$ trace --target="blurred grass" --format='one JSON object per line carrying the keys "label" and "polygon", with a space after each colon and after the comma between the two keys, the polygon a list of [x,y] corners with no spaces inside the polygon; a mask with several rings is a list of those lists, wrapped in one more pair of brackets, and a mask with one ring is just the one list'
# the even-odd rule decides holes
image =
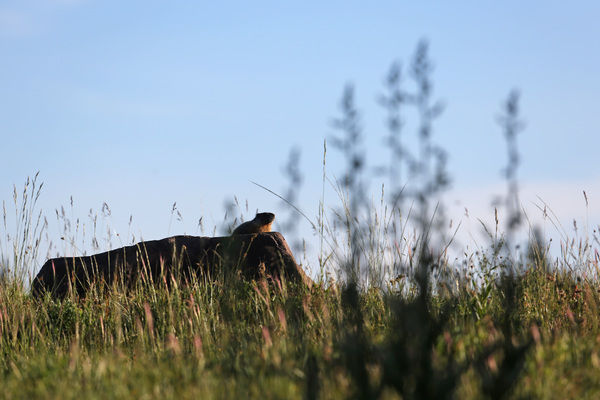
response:
{"label": "blurred grass", "polygon": [[[334,125],[341,133],[331,141],[341,149],[347,163],[343,180],[331,182],[326,171],[327,147],[324,143],[323,186],[330,182],[342,205],[326,208],[324,188],[316,224],[310,221],[320,240],[317,283],[310,289],[279,281],[242,281],[235,273],[185,285],[142,282],[126,293],[118,286],[93,286],[84,299],[73,295],[59,301],[49,296],[35,300],[29,292],[27,278],[36,266],[46,222],[34,209],[42,186],[29,178],[20,197],[14,187],[15,226],[8,225],[6,207],[3,202],[5,238],[0,238],[0,398],[122,399],[341,398],[419,399],[541,398],[573,399],[600,398],[600,324],[597,238],[562,239],[561,256],[552,262],[540,237],[533,228],[526,257],[514,258],[508,244],[523,221],[518,210],[509,213],[508,232],[500,232],[497,216],[495,231],[487,230],[490,248],[464,249],[462,264],[448,262],[449,239],[438,229],[445,221],[438,195],[449,185],[445,152],[431,139],[432,124],[444,107],[432,98],[431,70],[426,43],[420,43],[410,70],[418,89],[416,94],[403,92],[400,67],[394,65],[387,79],[387,93],[381,100],[388,112],[390,164],[384,168],[391,181],[391,201],[382,184],[380,204],[366,198],[369,179],[362,139],[360,114],[355,107],[353,87],[348,86],[342,99],[341,116]],[[405,145],[400,108],[417,107],[419,150],[413,152]],[[85,224],[71,224],[62,208],[56,219],[64,228],[64,243],[78,253],[79,234],[85,248]],[[512,133],[509,143],[508,201],[518,201],[516,140]],[[515,133],[519,120],[516,95],[507,104],[505,129]],[[90,212],[92,248],[99,251],[97,216]],[[295,160],[289,168],[295,194],[302,180]],[[231,208],[225,215],[225,226],[237,224]],[[413,173],[413,186],[397,186]],[[101,209],[105,220],[111,218],[107,204]]]}
{"label": "blurred grass", "polygon": [[[281,286],[258,282],[245,282],[233,279],[226,282],[198,283],[186,288],[141,287],[127,296],[115,289],[102,293],[92,291],[88,297],[53,300],[49,296],[37,302],[17,283],[4,282],[0,291],[0,370],[3,398],[229,398],[242,396],[252,398],[303,398],[315,384],[320,398],[358,397],[361,391],[352,362],[362,359],[366,382],[373,397],[400,398],[389,380],[389,357],[406,356],[409,368],[393,371],[402,380],[410,376],[415,386],[422,377],[415,373],[426,362],[430,376],[440,378],[427,384],[448,385],[441,378],[455,377],[450,397],[469,399],[486,398],[484,380],[500,374],[511,347],[531,341],[531,347],[526,351],[523,368],[510,392],[510,398],[592,398],[600,394],[598,344],[599,340],[598,285],[558,269],[553,273],[531,266],[514,280],[516,306],[507,314],[501,280],[495,280],[488,291],[485,283],[464,285],[452,296],[440,286],[426,296],[426,310],[420,309],[414,295],[372,287],[356,291],[355,303],[349,305],[347,286],[318,284],[312,291],[287,284]],[[508,339],[502,326],[508,319],[515,322]],[[430,342],[414,341],[426,335]],[[490,265],[477,265],[483,271]]]}

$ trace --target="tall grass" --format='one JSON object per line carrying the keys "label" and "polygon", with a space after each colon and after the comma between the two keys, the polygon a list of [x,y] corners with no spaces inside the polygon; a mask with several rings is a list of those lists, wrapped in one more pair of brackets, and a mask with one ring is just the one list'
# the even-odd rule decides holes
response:
{"label": "tall grass", "polygon": [[[35,209],[44,183],[37,184],[39,172],[31,179],[27,178],[22,191],[18,191],[16,185],[13,186],[14,221],[7,213],[7,206],[3,200],[3,224],[5,235],[0,238],[0,277],[5,281],[21,286],[27,284],[31,279],[31,274],[36,272],[38,258],[44,230],[47,225],[46,219],[42,217],[41,211]],[[12,236],[10,232],[14,232]]]}
{"label": "tall grass", "polygon": [[[442,108],[431,100],[431,65],[425,44],[419,44],[411,69],[418,92],[410,94],[400,87],[401,69],[394,65],[388,78],[385,101],[394,165],[388,168],[388,191],[383,184],[377,200],[365,199],[365,188],[371,179],[361,139],[362,131],[351,89],[344,90],[335,148],[343,151],[347,161],[342,180],[328,179],[325,144],[323,184],[335,187],[339,202],[326,208],[323,194],[314,227],[319,236],[319,279],[312,289],[279,280],[246,281],[233,274],[202,277],[187,283],[141,280],[127,292],[119,285],[93,285],[84,298],[72,294],[61,300],[48,296],[36,300],[30,295],[25,277],[35,266],[45,225],[35,206],[42,186],[28,179],[22,196],[14,195],[16,223],[13,236],[8,236],[10,224],[4,207],[6,239],[1,250],[5,277],[0,284],[0,377],[2,398],[320,398],[324,399],[353,398],[413,399],[432,398],[594,398],[600,394],[597,377],[600,366],[597,343],[600,332],[598,268],[598,238],[563,239],[562,256],[550,261],[546,247],[532,230],[528,256],[519,260],[506,250],[506,234],[501,230],[502,220],[488,230],[490,246],[467,255],[459,266],[448,261],[447,245],[436,228],[444,216],[437,197],[448,185],[444,151],[435,145],[432,122]],[[416,108],[420,121],[418,151],[413,152],[404,144],[400,110]],[[93,244],[105,240],[97,237],[110,222],[110,209],[105,207],[101,223],[91,213]],[[224,230],[240,221],[233,213],[242,206],[236,199],[223,221]],[[65,229],[65,243],[75,245],[77,238],[69,234],[66,214],[56,212]],[[400,178],[419,170],[415,186],[402,186]],[[302,180],[291,162],[288,176],[299,185]],[[284,194],[293,200],[294,192]]]}
{"label": "tall grass", "polygon": [[429,291],[382,290],[374,285],[361,289],[332,285],[318,285],[311,291],[281,282],[248,282],[232,276],[184,286],[141,283],[127,294],[118,288],[93,287],[84,299],[72,296],[60,301],[48,297],[35,301],[25,288],[4,283],[0,292],[0,370],[5,398],[59,397],[64,398],[196,397],[229,398],[236,396],[299,398],[309,394],[323,398],[464,398],[499,397],[567,398],[592,397],[600,391],[595,379],[599,365],[596,345],[599,329],[597,283],[585,280],[561,267],[550,273],[533,265],[517,277],[497,279],[492,258],[473,259],[473,270],[481,271],[483,279],[463,279],[452,292],[442,281]]}

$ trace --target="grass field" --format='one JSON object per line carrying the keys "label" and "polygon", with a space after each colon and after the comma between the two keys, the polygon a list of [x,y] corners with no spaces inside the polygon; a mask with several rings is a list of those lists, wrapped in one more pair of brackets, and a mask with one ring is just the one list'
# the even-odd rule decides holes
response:
{"label": "grass field", "polygon": [[[45,223],[35,206],[41,187],[29,179],[20,198],[15,187],[15,227],[10,231],[4,206],[5,237],[0,238],[0,260],[4,274],[0,282],[0,398],[121,399],[347,398],[416,399],[479,399],[483,398],[576,399],[600,399],[600,337],[599,226],[588,238],[562,238],[561,254],[550,260],[546,245],[533,234],[523,257],[512,257],[510,250],[515,231],[524,227],[518,199],[516,134],[521,125],[518,113],[518,93],[511,93],[500,122],[508,142],[509,162],[505,172],[509,191],[503,204],[509,217],[506,234],[491,228],[489,247],[462,251],[459,263],[447,261],[448,238],[436,236],[437,214],[436,200],[449,183],[445,168],[446,153],[432,141],[431,124],[443,108],[432,100],[426,44],[420,44],[411,68],[419,93],[407,97],[400,89],[399,69],[391,69],[383,102],[389,114],[391,159],[387,177],[394,202],[386,194],[377,206],[365,193],[366,171],[358,111],[354,107],[352,87],[346,89],[341,105],[342,116],[333,123],[342,133],[335,141],[346,160],[345,176],[333,184],[342,204],[326,208],[322,197],[316,221],[311,223],[320,239],[319,265],[305,266],[319,272],[312,289],[282,281],[243,281],[235,276],[182,285],[139,285],[127,292],[119,287],[94,286],[84,298],[34,299],[28,291],[28,274],[39,258]],[[418,112],[418,150],[411,153],[400,139],[400,108],[415,106]],[[292,173],[288,202],[293,204],[301,179]],[[79,221],[71,226],[57,210],[58,224],[80,228]],[[411,186],[397,187],[412,172]],[[103,239],[92,237],[92,247],[97,251]],[[323,191],[327,180],[324,146]],[[65,243],[78,242],[67,231]]]}
{"label": "grass field", "polygon": [[415,273],[380,284],[319,282],[311,289],[283,282],[245,281],[234,278],[181,286],[139,286],[131,292],[94,287],[85,298],[33,299],[17,276],[6,276],[0,288],[0,335],[2,398],[90,398],[381,398],[385,399],[436,398],[595,398],[600,395],[600,344],[599,286],[596,279],[600,254],[590,246],[571,250],[578,258],[551,262],[542,257],[531,257],[522,265],[497,255],[492,249],[452,275],[435,273],[450,266],[432,267],[432,260],[426,256],[416,263]]}

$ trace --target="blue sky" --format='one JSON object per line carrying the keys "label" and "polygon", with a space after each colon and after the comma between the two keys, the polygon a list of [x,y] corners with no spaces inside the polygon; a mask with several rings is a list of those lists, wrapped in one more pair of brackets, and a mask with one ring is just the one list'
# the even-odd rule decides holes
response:
{"label": "blue sky", "polygon": [[[367,162],[374,165],[390,156],[383,144],[385,112],[374,101],[383,90],[383,79],[394,60],[407,66],[420,39],[427,39],[434,66],[434,94],[447,108],[434,126],[434,140],[448,150],[452,190],[444,196],[456,222],[464,219],[465,206],[470,216],[463,229],[479,231],[477,219],[493,220],[492,197],[506,191],[500,171],[506,163],[505,143],[496,120],[501,104],[513,88],[521,91],[521,113],[527,128],[519,134],[521,199],[532,221],[540,221],[540,197],[553,211],[571,235],[573,218],[588,226],[589,235],[600,224],[600,108],[600,4],[588,1],[422,2],[285,2],[277,1],[245,2],[155,1],[135,2],[83,0],[4,0],[0,5],[0,129],[3,154],[0,166],[0,198],[11,204],[14,183],[19,187],[39,170],[44,186],[38,205],[49,220],[48,234],[55,246],[52,255],[66,251],[54,210],[65,207],[70,218],[90,226],[89,212],[100,214],[105,201],[111,208],[110,226],[126,245],[134,238],[155,239],[176,234],[201,234],[197,221],[203,216],[205,234],[221,233],[225,207],[236,195],[247,219],[257,210],[281,211],[280,200],[250,182],[255,181],[282,194],[287,184],[282,173],[291,148],[300,148],[304,181],[297,206],[316,221],[322,186],[323,140],[335,134],[330,121],[339,115],[339,101],[345,84],[354,83],[367,145]],[[327,170],[329,177],[341,176],[344,164],[332,148],[328,148]],[[324,201],[328,207],[336,204],[335,194],[329,188]],[[541,221],[547,236],[557,235],[548,221]],[[182,219],[171,216],[175,201]],[[377,197],[379,184],[369,186]],[[585,189],[589,202],[587,208],[582,194]]]}

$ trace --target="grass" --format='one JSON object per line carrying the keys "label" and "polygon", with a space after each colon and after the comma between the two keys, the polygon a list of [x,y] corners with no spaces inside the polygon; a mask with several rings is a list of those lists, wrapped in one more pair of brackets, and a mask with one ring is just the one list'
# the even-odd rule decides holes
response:
{"label": "grass", "polygon": [[[127,296],[117,289],[93,289],[87,297],[34,300],[22,285],[5,281],[0,291],[0,375],[3,398],[235,398],[303,398],[318,394],[319,398],[421,398],[442,393],[448,398],[502,398],[493,394],[503,392],[506,398],[593,398],[600,394],[598,343],[600,339],[599,285],[562,268],[544,269],[531,265],[513,277],[466,281],[452,294],[443,283],[428,291],[404,291],[347,285],[317,285],[311,291],[285,283],[281,285],[232,279],[181,287],[140,286]],[[483,272],[492,267],[484,257],[476,267]]]}
{"label": "grass", "polygon": [[[0,241],[0,397],[8,399],[55,398],[68,399],[193,398],[214,399],[247,398],[287,398],[473,399],[529,398],[588,399],[600,397],[600,296],[598,239],[562,239],[561,256],[552,262],[533,229],[529,256],[518,260],[505,250],[523,218],[514,211],[505,236],[498,227],[489,233],[490,245],[466,256],[459,266],[448,261],[447,250],[451,239],[434,235],[443,220],[443,208],[432,201],[449,183],[444,169],[446,155],[432,140],[432,122],[443,108],[432,100],[427,45],[419,44],[411,72],[421,92],[409,95],[400,88],[400,68],[395,64],[387,80],[388,92],[382,100],[387,110],[392,154],[389,169],[392,202],[382,188],[380,204],[364,198],[368,181],[361,139],[360,113],[355,108],[351,86],[346,89],[341,108],[342,116],[334,121],[342,136],[331,141],[344,152],[348,164],[343,179],[332,184],[342,206],[325,208],[326,157],[323,161],[323,191],[317,223],[311,223],[320,237],[318,280],[311,290],[288,282],[244,281],[234,274],[184,286],[142,283],[126,293],[118,287],[93,286],[84,299],[73,295],[59,301],[49,296],[35,300],[28,291],[27,275],[38,256],[46,223],[34,210],[41,186],[28,180],[20,200],[15,187],[15,235],[10,235],[4,204],[5,241]],[[420,151],[410,152],[402,140],[400,109],[412,106],[418,108]],[[516,159],[516,135],[506,135],[509,141],[508,205],[518,202]],[[516,134],[518,97],[513,96],[504,118],[505,130]],[[78,239],[69,233],[70,224],[63,209],[56,220],[65,227],[64,240],[77,252]],[[417,171],[413,186],[395,187],[409,171]],[[92,245],[95,251],[104,240],[96,238],[97,218],[92,217]],[[293,184],[303,181],[292,164]],[[75,233],[86,232],[77,219]],[[111,210],[103,206],[104,223]]]}

